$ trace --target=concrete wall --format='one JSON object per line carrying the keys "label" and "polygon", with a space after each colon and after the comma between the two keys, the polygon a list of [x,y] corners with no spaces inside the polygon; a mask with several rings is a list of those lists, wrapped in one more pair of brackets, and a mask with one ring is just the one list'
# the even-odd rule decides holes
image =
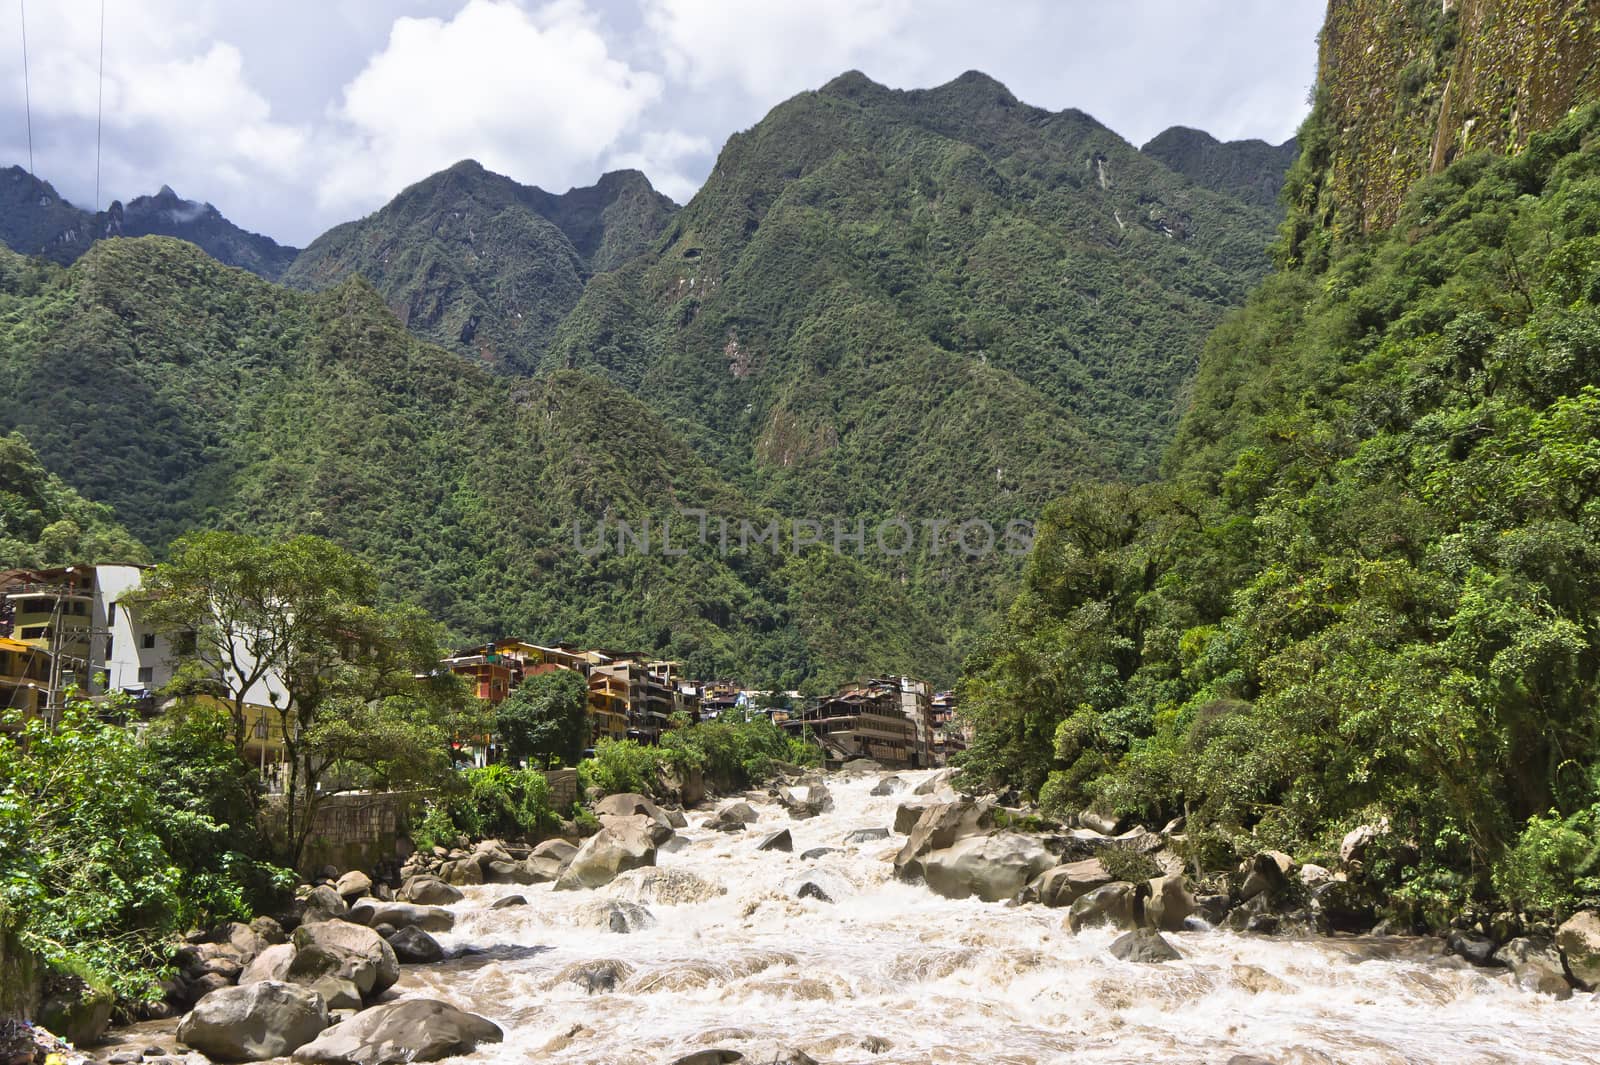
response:
{"label": "concrete wall", "polygon": [[573,769],[545,770],[544,776],[549,786],[549,798],[552,808],[564,814],[577,799],[579,787],[577,770]]}
{"label": "concrete wall", "polygon": [[[301,872],[313,874],[324,866],[333,865],[342,872],[355,869],[371,872],[379,871],[409,854],[409,841],[401,841],[408,831],[411,812],[420,806],[425,794],[419,792],[352,793],[329,795],[318,805],[301,864]],[[278,797],[270,802],[265,812],[270,822],[269,831],[279,836],[285,819],[284,799]]]}

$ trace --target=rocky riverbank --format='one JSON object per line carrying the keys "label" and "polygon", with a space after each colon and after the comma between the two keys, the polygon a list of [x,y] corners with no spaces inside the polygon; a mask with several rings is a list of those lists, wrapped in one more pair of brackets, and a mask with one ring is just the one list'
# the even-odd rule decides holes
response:
{"label": "rocky riverbank", "polygon": [[[1592,915],[1581,915],[1547,940],[1467,928],[1428,938],[1351,932],[1359,890],[1360,837],[1336,870],[1304,865],[1272,851],[1251,856],[1240,868],[1196,878],[1182,868],[1183,826],[1043,825],[989,797],[960,796],[941,773],[888,774],[861,765],[833,775],[795,772],[780,785],[691,811],[660,806],[644,795],[613,795],[593,803],[597,832],[533,846],[500,840],[412,855],[392,882],[329,869],[287,915],[210,930],[185,946],[169,1000],[179,1019],[124,1033],[102,1060],[152,1061],[144,1036],[159,1029],[161,1057],[192,1050],[217,1061],[287,1059],[369,1065],[470,1054],[481,1060],[639,1063],[734,1061],[840,1062],[1047,1060],[1255,1062],[1570,1061],[1600,1054],[1600,1034],[1573,1022],[1575,1008],[1588,1016],[1600,940]],[[1514,1043],[1478,1054],[1478,1044],[1507,1032]]]}

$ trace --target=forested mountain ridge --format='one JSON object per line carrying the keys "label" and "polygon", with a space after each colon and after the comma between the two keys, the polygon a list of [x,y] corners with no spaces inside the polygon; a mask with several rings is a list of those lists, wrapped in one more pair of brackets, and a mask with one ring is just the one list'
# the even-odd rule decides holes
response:
{"label": "forested mountain ridge", "polygon": [[847,558],[779,549],[738,555],[592,552],[601,519],[662,522],[693,506],[763,527],[777,515],[747,503],[637,400],[604,380],[574,372],[524,382],[490,373],[408,335],[369,284],[357,277],[321,294],[302,294],[223,267],[184,242],[147,238],[100,242],[68,270],[34,264],[0,274],[0,372],[20,385],[0,396],[0,424],[26,433],[49,468],[97,501],[108,503],[138,536],[157,546],[190,529],[220,526],[277,535],[316,532],[349,547],[383,574],[388,594],[420,603],[458,634],[473,638],[517,634],[635,648],[682,659],[708,676],[738,669],[786,683],[951,661],[943,632],[905,592]]}
{"label": "forested mountain ridge", "polygon": [[[1372,83],[1394,69],[1420,5],[1390,5],[1364,35],[1342,1],[1331,6],[1321,86],[1289,184],[1281,269],[1209,338],[1186,416],[1158,484],[1085,486],[1051,507],[1006,626],[968,664],[963,693],[978,732],[967,767],[975,777],[1020,784],[1060,811],[1092,804],[1156,819],[1186,811],[1195,847],[1216,860],[1273,846],[1307,861],[1335,860],[1342,835],[1358,825],[1383,826],[1382,845],[1368,855],[1368,896],[1403,923],[1437,926],[1492,907],[1550,916],[1600,898],[1600,716],[1595,712],[1600,650],[1600,458],[1600,105],[1582,81],[1549,86],[1580,105],[1412,184],[1386,228],[1368,214],[1363,234],[1336,190],[1388,188],[1390,153],[1359,153],[1367,96],[1352,105],[1328,81]],[[1521,33],[1479,35],[1470,4],[1436,22],[1439,39],[1476,55],[1515,52]],[[1537,26],[1583,5],[1517,4]],[[1435,136],[1437,113],[1415,109],[1406,135]],[[1521,101],[1525,83],[1506,78],[1491,113]],[[1600,46],[1592,36],[1578,69],[1591,69]]]}
{"label": "forested mountain ridge", "polygon": [[116,523],[110,507],[87,501],[43,467],[27,441],[18,433],[0,436],[0,565],[7,567],[29,567],[92,563],[145,563],[151,558],[148,551]]}
{"label": "forested mountain ridge", "polygon": [[268,279],[278,279],[298,254],[298,249],[278,244],[270,238],[243,230],[226,219],[210,204],[184,200],[169,187],[163,186],[155,196],[139,196],[124,204],[115,201],[99,214],[76,207],[59,196],[51,185],[15,166],[0,173],[0,242],[22,254],[37,255],[59,264],[71,264],[97,240],[113,236],[167,235],[194,243],[220,262],[246,269]]}
{"label": "forested mountain ridge", "polygon": [[576,304],[590,275],[618,267],[650,246],[677,208],[637,171],[612,171],[593,186],[558,195],[523,185],[468,160],[410,186],[372,216],[336,227],[312,242],[283,277],[285,284],[310,289],[326,288],[358,274],[372,283],[402,322],[418,336],[510,373],[527,373],[539,364],[559,323]]}
{"label": "forested mountain ridge", "polygon": [[1169,168],[1202,186],[1274,212],[1280,212],[1279,195],[1287,171],[1299,154],[1298,142],[1293,138],[1275,146],[1258,139],[1224,142],[1203,131],[1175,125],[1164,131],[1141,147],[1140,151],[1160,161]]}

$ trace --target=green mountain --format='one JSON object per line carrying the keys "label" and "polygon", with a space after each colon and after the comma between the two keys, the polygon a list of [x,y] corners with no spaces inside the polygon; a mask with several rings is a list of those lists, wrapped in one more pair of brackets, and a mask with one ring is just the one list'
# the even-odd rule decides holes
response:
{"label": "green mountain", "polygon": [[1199,185],[1274,212],[1279,212],[1279,195],[1286,173],[1299,154],[1298,143],[1293,137],[1278,146],[1256,139],[1222,142],[1204,131],[1174,125],[1143,145],[1140,151]]}
{"label": "green mountain", "polygon": [[[1031,517],[1042,503],[1084,476],[1152,474],[1173,427],[1204,336],[1265,272],[1270,214],[1197,186],[1146,156],[1081,111],[1051,113],[1022,104],[996,81],[973,72],[937,89],[899,93],[852,72],[783,104],[725,146],[708,181],[647,256],[593,282],[559,330],[543,369],[580,368],[605,375],[639,395],[754,497],[783,511],[830,521],[903,515],[916,522]],[[1010,570],[969,566],[943,557],[888,567],[920,594],[933,595],[961,629],[992,609],[992,587]]]}
{"label": "green mountain", "polygon": [[[1523,101],[1526,36],[1466,2],[1415,37],[1423,6],[1341,2],[1331,5],[1317,105],[1299,135],[1304,152],[1289,180],[1282,267],[1210,339],[1161,483],[1083,487],[1051,507],[1006,627],[967,663],[966,705],[978,727],[969,772],[1026,786],[1057,810],[1092,804],[1156,819],[1188,812],[1190,839],[1209,862],[1272,846],[1309,861],[1337,861],[1341,836],[1360,823],[1389,826],[1367,857],[1367,889],[1401,918],[1438,926],[1468,912],[1562,913],[1600,894],[1593,857],[1600,845],[1600,567],[1600,105],[1582,80],[1541,82],[1547,95],[1579,103],[1573,113],[1521,113],[1528,126],[1413,183],[1391,216],[1370,214],[1388,196],[1397,157],[1372,139],[1399,119],[1339,87],[1376,85],[1422,56],[1448,70],[1508,61],[1491,115]],[[1593,20],[1578,14],[1590,34],[1576,59],[1564,39],[1545,39],[1576,70],[1593,72],[1600,50]],[[1573,5],[1526,3],[1522,26],[1541,26]],[[1417,108],[1405,138],[1441,130],[1437,109]],[[1383,193],[1359,205],[1371,232],[1359,233],[1343,188]]]}
{"label": "green mountain", "polygon": [[140,563],[149,561],[149,552],[116,523],[111,508],[85,500],[41,465],[35,453],[21,434],[13,433],[0,437],[0,558],[6,568],[64,565],[78,563]]}
{"label": "green mountain", "polygon": [[577,303],[590,275],[616,268],[650,246],[677,208],[636,171],[609,172],[594,186],[555,195],[490,172],[469,159],[410,187],[372,216],[336,227],[313,242],[282,277],[286,284],[313,290],[329,287],[358,274],[371,282],[404,324],[421,337],[506,371],[524,374],[539,364],[559,323]]}
{"label": "green mountain", "polygon": [[166,185],[154,196],[137,197],[125,204],[115,201],[99,215],[79,208],[62,199],[50,184],[34,177],[21,167],[0,171],[0,243],[22,254],[37,255],[63,265],[73,262],[96,241],[108,236],[166,235],[194,243],[220,262],[245,269],[268,279],[278,279],[298,254],[298,249],[282,246],[267,237],[240,229],[221,215],[211,204],[184,200]]}
{"label": "green mountain", "polygon": [[[492,374],[407,334],[366,281],[354,279],[320,294],[300,293],[221,266],[184,242],[147,238],[100,242],[68,270],[34,264],[0,273],[0,372],[17,384],[0,395],[0,425],[25,432],[48,467],[86,496],[110,505],[137,537],[157,546],[190,529],[224,526],[277,535],[317,532],[353,549],[386,576],[388,593],[421,603],[465,638],[515,634],[584,640],[681,658],[708,676],[737,672],[790,684],[883,668],[951,668],[944,632],[895,585],[843,557],[788,549],[723,553],[697,544],[679,509],[700,508],[764,529],[777,515],[748,503],[633,397],[600,378],[567,371],[529,382]],[[648,553],[611,550],[595,553],[601,520],[654,521],[656,546]],[[670,556],[660,543],[661,523],[678,517],[674,540]]]}

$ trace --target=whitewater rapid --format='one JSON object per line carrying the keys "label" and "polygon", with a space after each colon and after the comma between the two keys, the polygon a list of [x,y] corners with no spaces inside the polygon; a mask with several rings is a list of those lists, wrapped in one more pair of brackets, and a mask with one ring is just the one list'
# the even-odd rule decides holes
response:
{"label": "whitewater rapid", "polygon": [[[1580,993],[1565,1002],[1515,988],[1506,975],[1440,956],[1432,941],[1349,939],[1294,940],[1201,929],[1168,935],[1183,960],[1153,966],[1117,961],[1105,951],[1115,932],[1066,932],[1063,910],[948,900],[892,878],[890,861],[903,836],[848,845],[842,839],[854,829],[887,827],[904,795],[871,797],[877,777],[828,779],[836,807],[822,816],[794,822],[778,804],[752,801],[761,819],[745,833],[725,834],[701,828],[707,812],[694,812],[652,870],[636,870],[598,891],[553,892],[549,885],[468,887],[454,931],[437,937],[456,957],[438,965],[406,968],[396,993],[440,998],[500,1023],[507,1039],[464,1060],[510,1065],[531,1062],[658,1065],[699,1050],[725,1047],[753,1063],[771,1063],[788,1047],[827,1065],[914,1063],[1223,1063],[1240,1053],[1280,1064],[1600,1063],[1600,997]],[[654,924],[626,934],[610,931],[604,901],[638,902],[653,914]],[[757,851],[761,838],[783,827],[793,832],[793,853]],[[528,906],[490,911],[496,898],[526,895]],[[834,902],[794,894],[807,878]],[[808,862],[801,853],[818,846],[839,850]],[[911,785],[927,774],[903,773]]]}

